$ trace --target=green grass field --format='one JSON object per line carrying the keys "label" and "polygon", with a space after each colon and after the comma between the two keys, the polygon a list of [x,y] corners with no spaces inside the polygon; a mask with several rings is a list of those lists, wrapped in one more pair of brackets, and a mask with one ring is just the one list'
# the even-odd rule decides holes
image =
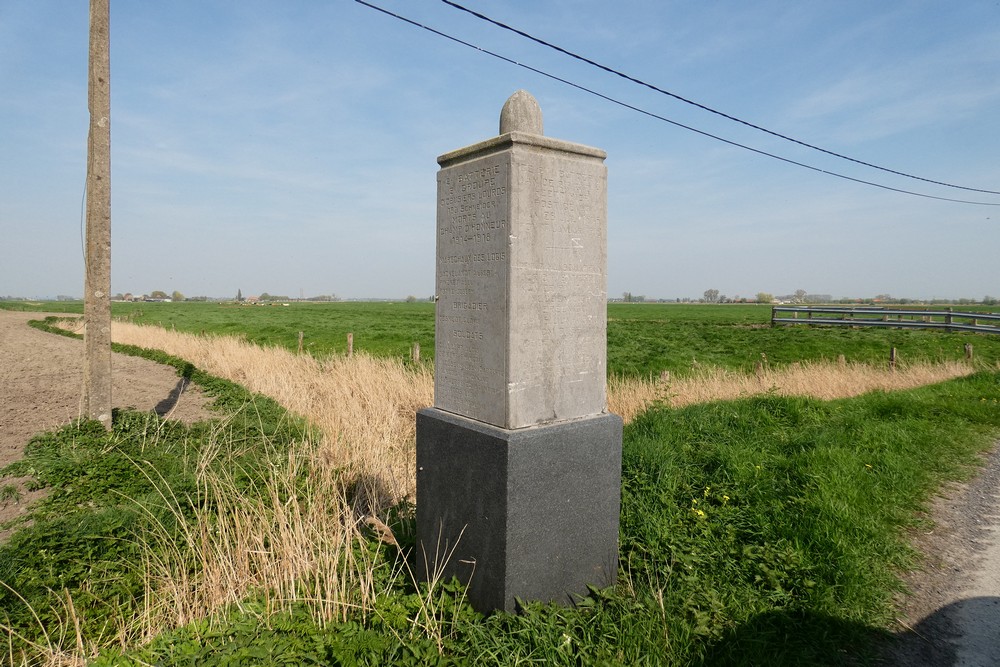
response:
{"label": "green grass field", "polygon": [[[836,359],[843,354],[848,361],[876,364],[887,363],[890,349],[895,347],[902,362],[954,360],[964,358],[964,344],[971,342],[977,359],[990,366],[1000,361],[1000,335],[976,334],[878,328],[846,328],[793,326],[770,328],[770,305],[609,304],[608,309],[608,369],[611,374],[646,375],[667,371],[684,374],[694,363],[750,372],[764,354],[770,364]],[[420,343],[422,359],[434,359],[434,305],[427,302],[352,302],[243,306],[227,303],[187,302],[183,303],[114,303],[112,309],[113,317],[140,324],[157,325],[186,332],[238,335],[256,343],[296,349],[301,330],[305,349],[316,356],[347,352],[347,333],[353,333],[355,349],[381,356],[408,358],[413,343]],[[50,303],[29,307],[41,310],[82,313],[82,303]],[[10,302],[0,307],[26,307],[21,302]],[[985,312],[998,309],[978,308]]]}
{"label": "green grass field", "polygon": [[964,343],[972,342],[977,358],[991,365],[1000,359],[1000,336],[873,328],[770,326],[770,305],[706,305],[610,304],[608,310],[608,372],[641,375],[663,371],[684,372],[695,363],[749,372],[764,354],[768,363],[779,365],[805,361],[836,360],[841,354],[850,362],[885,364],[894,346],[903,361],[944,361],[964,358]]}
{"label": "green grass field", "polygon": [[[858,329],[769,329],[767,307],[624,305],[609,306],[611,370],[638,374],[689,367],[693,355],[700,363],[745,369],[765,352],[772,363],[837,357],[883,363],[892,344],[904,359],[959,359],[964,342],[974,342],[977,358],[992,366],[968,377],[920,389],[829,401],[768,395],[671,409],[653,408],[626,427],[624,442],[619,584],[570,609],[531,604],[519,615],[497,614],[485,619],[461,602],[461,588],[446,585],[431,597],[398,571],[395,549],[380,549],[373,538],[353,545],[357,553],[378,554],[370,572],[382,592],[371,608],[355,608],[341,620],[318,624],[305,602],[278,606],[262,590],[210,619],[189,622],[138,647],[116,645],[111,628],[143,606],[143,564],[157,548],[177,548],[170,538],[159,547],[145,539],[151,518],[173,526],[163,507],[164,487],[192,509],[215,505],[214,489],[196,480],[205,467],[238,472],[238,492],[260,495],[260,476],[287,463],[284,452],[302,437],[302,426],[272,402],[259,398],[250,414],[241,387],[205,376],[177,359],[177,368],[209,388],[232,419],[227,439],[219,441],[210,428],[159,424],[154,417],[125,412],[110,435],[88,423],[35,438],[25,458],[6,473],[30,475],[52,492],[20,530],[0,548],[0,622],[9,629],[3,654],[14,664],[55,664],[16,658],[30,644],[59,643],[72,651],[78,622],[82,645],[102,649],[94,665],[342,664],[347,665],[872,665],[876,642],[891,619],[899,569],[914,563],[906,532],[922,525],[917,513],[946,482],[971,475],[978,456],[1000,438],[1000,373],[995,366],[1000,343],[985,336]],[[240,308],[215,304],[138,304],[116,309],[115,315],[190,331],[226,332],[292,348],[301,329],[317,354],[333,353],[348,330],[378,355],[405,356],[413,339],[430,349],[433,324],[430,304],[344,304]],[[385,517],[400,538],[403,555],[413,547],[413,507],[404,504]],[[136,475],[136,469],[158,471],[155,477]]]}

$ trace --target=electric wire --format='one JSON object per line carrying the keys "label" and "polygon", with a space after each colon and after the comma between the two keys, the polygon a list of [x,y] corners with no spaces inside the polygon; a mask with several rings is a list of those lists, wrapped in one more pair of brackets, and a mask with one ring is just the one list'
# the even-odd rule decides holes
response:
{"label": "electric wire", "polygon": [[730,140],[665,117],[609,96],[589,88],[494,52],[438,30],[363,0],[353,0],[357,3],[375,10],[396,19],[472,49],[587,93],[622,107],[723,143],[806,169],[845,180],[907,195],[948,202],[987,206],[1000,206],[1000,202],[987,202],[944,197],[894,187],[850,176],[811,165]]}
{"label": "electric wire", "polygon": [[767,134],[825,154],[871,168],[907,178],[956,189],[989,194],[1000,194],[999,191],[963,186],[935,180],[881,166],[826,149],[763,127],[684,97],[632,76],[556,45],[461,5],[451,0],[440,0],[445,4],[503,29],[509,31],[575,59],[649,89],[700,109]]}

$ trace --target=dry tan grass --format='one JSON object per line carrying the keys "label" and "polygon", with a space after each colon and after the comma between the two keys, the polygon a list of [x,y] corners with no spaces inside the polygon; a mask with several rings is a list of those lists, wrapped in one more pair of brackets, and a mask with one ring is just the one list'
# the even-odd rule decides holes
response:
{"label": "dry tan grass", "polygon": [[761,368],[754,376],[718,369],[704,369],[680,378],[630,378],[614,377],[609,380],[608,393],[609,410],[629,421],[655,403],[676,407],[708,401],[732,399],[772,392],[782,395],[807,396],[825,400],[855,396],[878,390],[889,391],[907,389],[939,382],[971,374],[975,369],[973,365],[959,362],[947,362],[939,364],[911,364],[892,370],[887,367],[878,368],[861,364],[846,364],[831,362],[797,363],[778,369]]}
{"label": "dry tan grass", "polygon": [[[350,358],[335,356],[320,360],[278,348],[262,348],[233,337],[191,335],[152,327],[116,322],[112,328],[115,341],[158,349],[187,360],[210,373],[236,382],[274,399],[320,428],[326,437],[320,448],[328,463],[338,466],[347,465],[385,483],[381,491],[396,499],[414,494],[414,412],[433,403],[433,375],[427,367],[408,368],[398,361],[358,354]],[[818,362],[796,364],[778,369],[763,368],[753,375],[709,368],[681,378],[609,378],[608,409],[629,421],[656,402],[676,407],[694,403],[735,398],[768,392],[808,396],[826,400],[854,396],[877,390],[899,390],[935,383],[970,374],[975,368],[967,363],[909,364],[893,370],[852,363]]]}
{"label": "dry tan grass", "polygon": [[408,368],[400,361],[356,354],[351,357],[336,356],[320,359],[274,347],[261,347],[233,337],[195,335],[115,321],[112,333],[114,341],[161,350],[186,360],[209,373],[238,383],[252,391],[270,397],[294,413],[304,417],[321,430],[324,436],[318,450],[327,464],[336,467],[349,467],[366,485],[376,507],[415,494],[415,411],[433,403],[433,376],[427,367]]}
{"label": "dry tan grass", "polygon": [[[241,601],[254,591],[265,596],[270,610],[285,608],[295,602],[306,602],[318,623],[344,618],[348,609],[370,609],[375,595],[371,565],[353,548],[365,524],[385,527],[371,516],[407,497],[415,497],[415,412],[433,401],[433,380],[429,369],[361,354],[319,359],[278,348],[263,348],[233,337],[201,336],[118,322],[113,324],[114,341],[162,350],[192,363],[199,368],[271,398],[317,427],[323,436],[319,443],[297,442],[289,449],[287,465],[275,466],[264,487],[252,492],[239,491],[224,471],[206,461],[197,467],[207,496],[218,499],[209,511],[193,507],[197,521],[187,521],[168,489],[163,489],[164,502],[175,508],[184,548],[177,548],[167,529],[151,536],[146,565],[147,607],[134,632],[146,639]],[[214,437],[225,438],[226,425],[220,424]]]}
{"label": "dry tan grass", "polygon": [[163,501],[172,509],[181,533],[180,546],[172,530],[157,523],[145,555],[146,608],[137,623],[142,642],[151,640],[166,628],[177,627],[232,605],[238,605],[255,591],[265,598],[265,616],[299,602],[305,602],[319,624],[346,619],[349,608],[370,609],[378,592],[374,587],[372,553],[352,548],[361,535],[360,523],[333,468],[313,462],[308,442],[290,448],[286,465],[274,466],[256,493],[241,491],[227,472],[201,464],[199,482],[213,502],[209,508],[192,508],[196,520],[187,520],[180,501],[160,485]]}

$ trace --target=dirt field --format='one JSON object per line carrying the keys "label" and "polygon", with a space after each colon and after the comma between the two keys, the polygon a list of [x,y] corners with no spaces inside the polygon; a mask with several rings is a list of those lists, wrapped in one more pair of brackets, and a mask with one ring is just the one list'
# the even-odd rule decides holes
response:
{"label": "dirt field", "polygon": [[[910,667],[1000,665],[1000,497],[1000,451],[993,450],[982,473],[969,483],[955,486],[935,502],[931,515],[935,525],[930,532],[913,535],[914,543],[925,556],[923,568],[906,578],[911,594],[900,598],[896,640],[886,647],[883,664]],[[79,340],[43,333],[26,325],[27,320],[42,318],[43,314],[0,311],[0,467],[17,459],[33,434],[57,428],[79,416],[83,371],[83,344]],[[213,416],[205,409],[206,399],[196,387],[183,387],[172,368],[134,357],[113,355],[113,405],[154,411],[189,422]],[[26,493],[16,505],[0,506],[0,522],[13,517],[33,498]],[[21,480],[0,479],[0,486]]]}
{"label": "dirt field", "polygon": [[[33,434],[56,429],[80,416],[84,360],[84,347],[82,341],[42,332],[27,325],[28,320],[44,318],[44,314],[0,310],[0,467],[19,459]],[[113,407],[132,407],[142,410],[152,410],[186,422],[209,418],[215,414],[204,408],[208,400],[196,386],[184,386],[173,368],[135,357],[115,354],[113,358]],[[0,503],[0,522],[13,518],[33,499],[35,494],[25,492],[22,485],[22,496],[18,503]],[[0,479],[0,486],[11,484],[21,485],[22,479]]]}

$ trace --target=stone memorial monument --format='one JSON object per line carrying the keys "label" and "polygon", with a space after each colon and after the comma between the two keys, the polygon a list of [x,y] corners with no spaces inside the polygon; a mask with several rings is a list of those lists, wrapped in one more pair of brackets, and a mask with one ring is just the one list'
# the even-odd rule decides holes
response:
{"label": "stone memorial monument", "polygon": [[606,411],[606,169],[602,150],[543,136],[541,110],[531,94],[519,90],[503,105],[498,136],[439,157],[436,284],[435,406],[417,413],[417,508],[418,570],[422,576],[456,576],[469,584],[469,600],[479,611],[514,610],[516,599],[571,603],[591,586],[613,585],[617,573],[622,421]]}

